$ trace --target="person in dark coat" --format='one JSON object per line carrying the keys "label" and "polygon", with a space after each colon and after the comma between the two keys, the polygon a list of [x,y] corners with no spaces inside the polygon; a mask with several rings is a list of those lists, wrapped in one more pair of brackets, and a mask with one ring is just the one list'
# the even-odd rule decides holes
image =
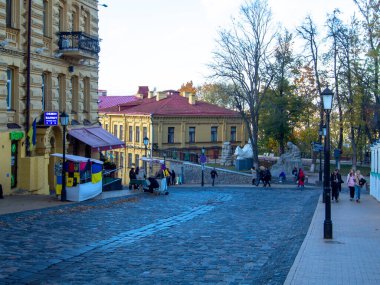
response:
{"label": "person in dark coat", "polygon": [[335,198],[335,202],[338,202],[339,196],[339,190],[341,183],[341,177],[339,177],[337,168],[335,169],[331,175],[330,179],[331,183],[332,193],[332,198],[330,199],[334,200]]}
{"label": "person in dark coat", "polygon": [[133,185],[132,186],[131,181],[136,179],[137,177],[135,171],[136,170],[132,167],[129,172],[129,177],[130,181],[129,186],[130,191],[132,188],[135,188],[135,185]]}
{"label": "person in dark coat", "polygon": [[260,166],[259,169],[257,182],[256,186],[259,186],[260,182],[261,181],[265,186],[264,178],[265,168],[264,166]]}
{"label": "person in dark coat", "polygon": [[268,184],[270,188],[271,186],[270,182],[271,180],[271,173],[269,169],[267,169],[269,168],[265,169],[263,175],[263,180],[264,186],[265,188]]}
{"label": "person in dark coat", "polygon": [[217,178],[218,176],[218,175],[214,167],[213,169],[210,173],[212,181],[212,186],[214,186],[216,176]]}
{"label": "person in dark coat", "polygon": [[176,180],[176,174],[174,170],[174,168],[171,172],[171,181],[172,185],[175,185],[176,181],[175,178]]}

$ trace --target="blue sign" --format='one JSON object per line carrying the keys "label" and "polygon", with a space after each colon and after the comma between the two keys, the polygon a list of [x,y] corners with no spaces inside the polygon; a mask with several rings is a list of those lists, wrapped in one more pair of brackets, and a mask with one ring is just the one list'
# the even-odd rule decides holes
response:
{"label": "blue sign", "polygon": [[44,125],[53,126],[59,125],[58,124],[58,112],[45,112],[44,115]]}
{"label": "blue sign", "polygon": [[200,162],[203,164],[206,163],[207,159],[207,158],[203,153],[200,158]]}

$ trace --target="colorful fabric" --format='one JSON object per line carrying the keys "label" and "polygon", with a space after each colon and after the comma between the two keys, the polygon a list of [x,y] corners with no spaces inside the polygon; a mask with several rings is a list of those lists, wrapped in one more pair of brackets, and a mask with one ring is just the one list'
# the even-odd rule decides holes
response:
{"label": "colorful fabric", "polygon": [[86,170],[86,164],[88,163],[84,162],[80,162],[79,167],[80,171],[82,171]]}
{"label": "colorful fabric", "polygon": [[93,175],[94,173],[98,173],[102,171],[102,166],[101,164],[93,163],[92,166],[92,171]]}
{"label": "colorful fabric", "polygon": [[102,180],[102,172],[97,172],[99,173],[92,173],[91,179],[92,181],[92,183],[96,183]]}
{"label": "colorful fabric", "polygon": [[56,187],[55,191],[56,189],[56,194],[59,195],[61,194],[62,189],[62,185],[61,184],[57,184]]}
{"label": "colorful fabric", "polygon": [[30,129],[29,130],[27,136],[28,136],[29,144],[29,149],[31,152],[34,148],[36,144],[36,119],[38,118],[35,118]]}
{"label": "colorful fabric", "polygon": [[56,183],[58,184],[62,184],[62,176],[58,176],[56,177],[57,181]]}
{"label": "colorful fabric", "polygon": [[72,177],[68,177],[67,180],[67,187],[73,187],[74,182],[74,178]]}

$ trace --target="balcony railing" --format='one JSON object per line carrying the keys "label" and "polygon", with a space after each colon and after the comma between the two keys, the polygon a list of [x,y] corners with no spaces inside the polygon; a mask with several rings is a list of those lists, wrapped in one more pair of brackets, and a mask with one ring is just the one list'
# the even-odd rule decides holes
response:
{"label": "balcony railing", "polygon": [[99,42],[99,38],[92,37],[82,32],[59,32],[59,41],[58,43],[60,52],[62,52],[65,56],[80,57],[97,57],[100,50]]}

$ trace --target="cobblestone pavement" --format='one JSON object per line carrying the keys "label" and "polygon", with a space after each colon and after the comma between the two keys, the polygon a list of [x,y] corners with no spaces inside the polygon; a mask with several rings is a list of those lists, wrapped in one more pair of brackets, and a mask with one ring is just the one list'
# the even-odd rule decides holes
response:
{"label": "cobblestone pavement", "polygon": [[320,194],[320,189],[309,189],[302,191],[293,189],[235,188],[179,188],[170,188],[169,196],[158,196],[147,194],[87,202],[48,209],[30,211],[0,216],[0,284],[283,284],[306,234]]}

